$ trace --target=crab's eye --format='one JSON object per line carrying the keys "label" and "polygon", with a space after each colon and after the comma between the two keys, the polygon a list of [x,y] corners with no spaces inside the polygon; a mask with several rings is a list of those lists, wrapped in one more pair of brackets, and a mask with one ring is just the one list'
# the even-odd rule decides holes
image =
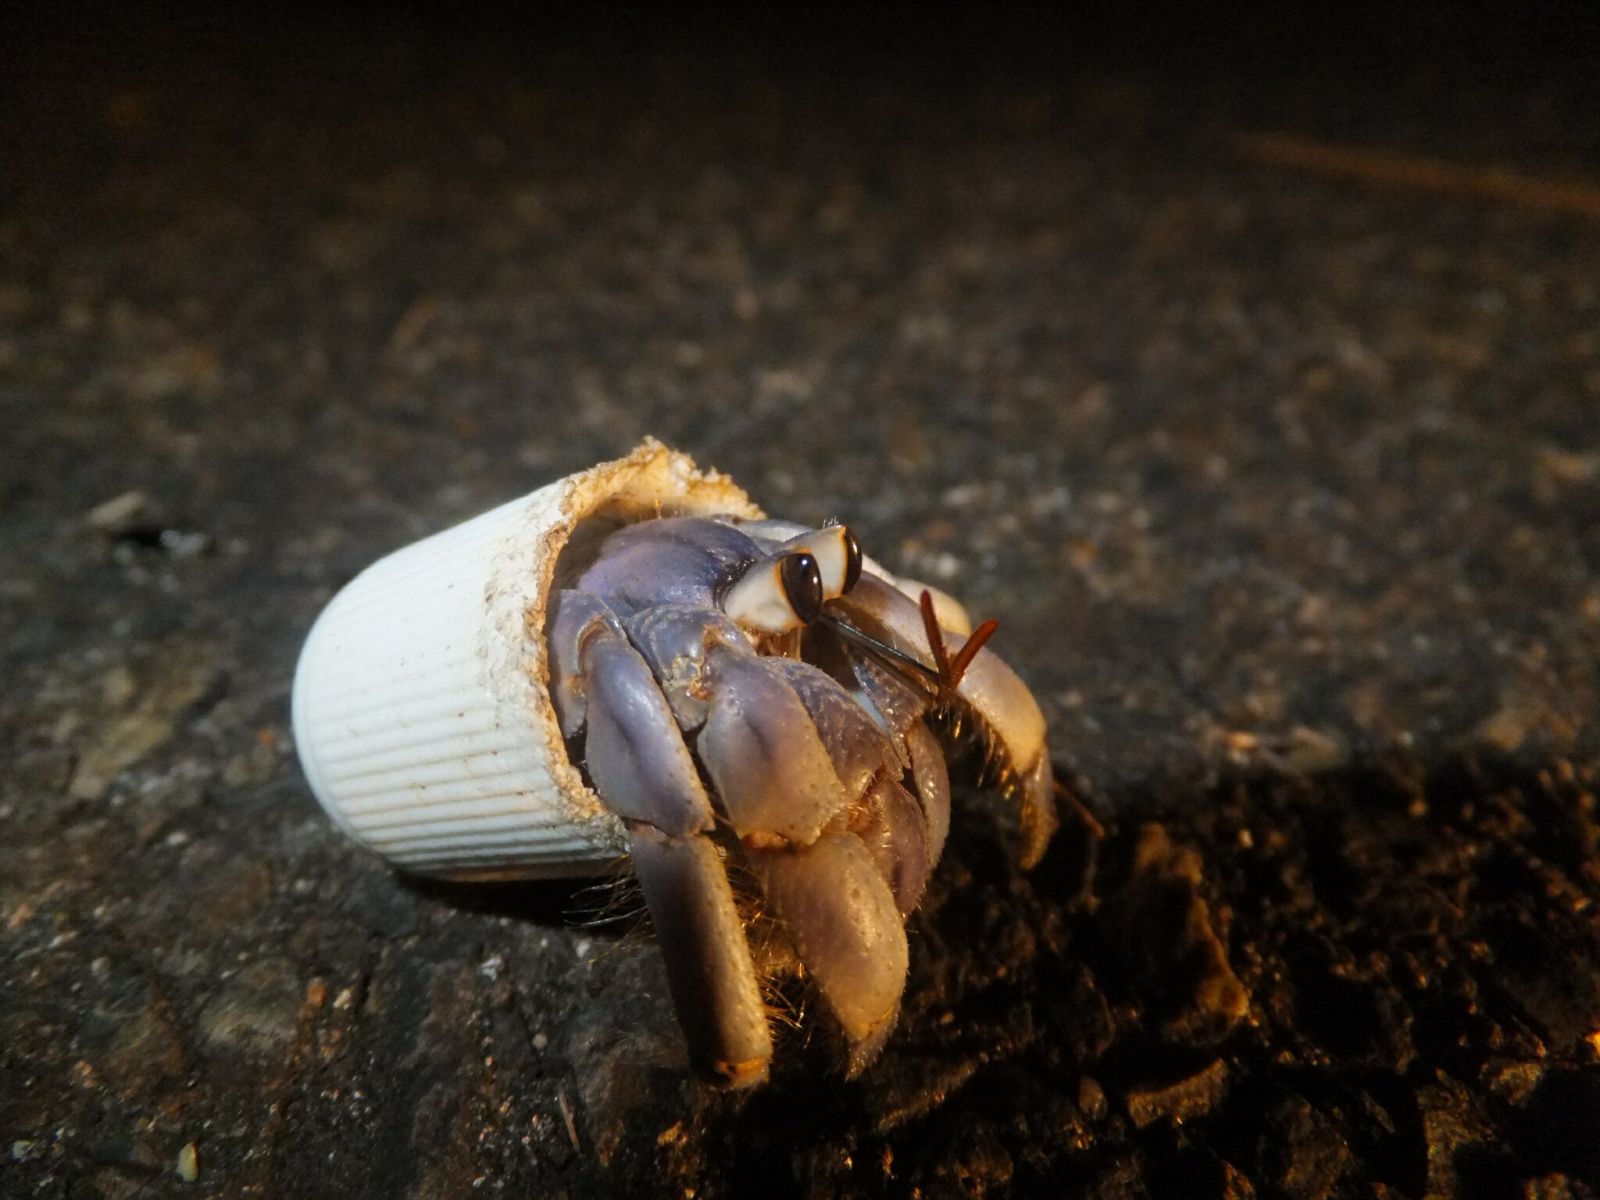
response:
{"label": "crab's eye", "polygon": [[816,619],[820,614],[825,596],[821,573],[816,556],[805,550],[788,549],[748,564],[741,576],[731,584],[720,600],[725,614],[746,629],[769,634],[788,633]]}
{"label": "crab's eye", "polygon": [[857,540],[848,526],[842,526],[846,555],[845,573],[841,594],[848,594],[858,581],[862,571],[862,552]]}
{"label": "crab's eye", "polygon": [[805,531],[783,542],[777,549],[780,554],[806,554],[814,559],[821,579],[824,602],[848,593],[858,580],[862,569],[862,555],[859,545],[848,526],[840,524],[828,524],[819,529]]}
{"label": "crab's eye", "polygon": [[820,571],[815,557],[806,551],[785,555],[780,564],[779,573],[785,596],[796,617],[803,623],[809,624],[822,614],[823,588]]}

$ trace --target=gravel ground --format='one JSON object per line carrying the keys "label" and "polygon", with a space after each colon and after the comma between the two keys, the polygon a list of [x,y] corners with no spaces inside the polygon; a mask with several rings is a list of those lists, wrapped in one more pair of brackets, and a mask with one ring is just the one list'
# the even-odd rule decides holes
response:
{"label": "gravel ground", "polygon": [[[0,1194],[7,1196],[1139,1196],[1593,1196],[1600,1187],[1600,822],[1600,93],[1587,34],[1489,30],[1441,8],[1337,30],[1250,19],[1153,31],[1086,16],[1080,30],[841,28],[645,28],[614,13],[550,30],[419,16],[195,19],[158,7],[17,23],[0,125],[0,608]],[[1021,874],[983,798],[969,797],[912,937],[912,977],[899,1032],[863,1080],[839,1080],[825,1035],[788,1034],[769,1087],[730,1098],[691,1085],[647,931],[586,917],[616,899],[565,885],[459,888],[398,878],[336,837],[298,775],[285,712],[295,652],[319,607],[363,565],[395,546],[629,447],[648,433],[729,472],[773,513],[849,519],[872,553],[1002,619],[997,648],[1023,671],[1051,719],[1058,772],[1081,803],[1040,868]]]}

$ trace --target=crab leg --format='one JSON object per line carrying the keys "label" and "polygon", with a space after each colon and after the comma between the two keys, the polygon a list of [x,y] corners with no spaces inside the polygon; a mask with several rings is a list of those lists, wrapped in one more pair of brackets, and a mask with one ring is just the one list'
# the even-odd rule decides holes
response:
{"label": "crab leg", "polygon": [[810,672],[848,704],[848,696],[818,671],[785,660],[742,655],[719,646],[706,657],[713,699],[696,744],[757,880],[849,1042],[852,1071],[868,1063],[893,1026],[907,970],[909,952],[894,883],[901,874],[917,874],[916,893],[927,873],[921,828],[898,819],[892,811],[878,819],[880,843],[901,835],[916,838],[913,845],[886,848],[881,865],[852,825],[872,830],[875,817],[870,797],[847,788],[841,774],[855,784],[859,772],[899,763],[883,735],[862,715],[859,728],[850,729],[825,717],[820,726],[790,678]]}
{"label": "crab leg", "polygon": [[630,824],[631,861],[645,895],[667,970],[675,1008],[696,1067],[726,1088],[754,1086],[765,1077],[772,1050],[769,1027],[744,932],[720,853],[708,837],[672,838],[646,823]]}
{"label": "crab leg", "polygon": [[591,779],[609,808],[624,820],[630,835],[632,858],[663,953],[672,998],[695,1066],[727,1087],[751,1086],[763,1079],[771,1052],[770,1033],[746,937],[719,850],[710,838],[715,822],[712,807],[666,700],[648,666],[601,601],[570,591],[563,594],[552,640],[558,659],[575,659],[583,693],[567,695],[562,723],[586,725],[586,758]]}
{"label": "crab leg", "polygon": [[940,858],[948,835],[951,813],[950,783],[944,754],[932,732],[919,721],[908,730],[905,738],[911,761],[911,769],[926,826],[926,855],[930,863],[936,863]]}
{"label": "crab leg", "polygon": [[894,897],[865,846],[852,834],[827,834],[805,849],[752,851],[750,862],[768,899],[788,929],[801,960],[814,977],[823,996],[850,1043],[850,1067],[852,1075],[871,1060],[894,1025],[908,967],[908,944]]}
{"label": "crab leg", "polygon": [[848,692],[824,672],[807,663],[784,659],[769,659],[769,669],[782,676],[800,700],[832,760],[833,767],[848,797],[853,800],[847,826],[865,845],[893,893],[903,917],[913,911],[920,900],[931,865],[938,858],[930,853],[927,824],[915,798],[899,784],[905,768],[892,742]]}

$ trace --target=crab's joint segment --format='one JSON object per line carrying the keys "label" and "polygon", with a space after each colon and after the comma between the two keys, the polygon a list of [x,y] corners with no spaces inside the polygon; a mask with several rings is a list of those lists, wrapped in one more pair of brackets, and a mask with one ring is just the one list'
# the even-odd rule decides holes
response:
{"label": "crab's joint segment", "polygon": [[771,1037],[741,918],[720,856],[711,840],[702,836],[674,838],[645,823],[629,823],[631,857],[662,952],[673,1001],[689,1047],[691,1061],[719,1085],[732,1089],[752,1086],[763,1080],[772,1052]]}

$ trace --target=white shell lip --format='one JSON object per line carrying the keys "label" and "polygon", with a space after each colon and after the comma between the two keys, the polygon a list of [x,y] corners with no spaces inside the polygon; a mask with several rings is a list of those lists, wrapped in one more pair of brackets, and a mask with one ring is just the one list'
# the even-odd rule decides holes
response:
{"label": "white shell lip", "polygon": [[649,437],[629,455],[575,474],[386,556],[362,572],[330,601],[312,628],[297,664],[292,703],[294,736],[302,765],[317,800],[345,833],[404,870],[460,878],[520,878],[585,874],[604,869],[625,854],[625,833],[568,757],[548,690],[544,627],[549,601],[566,577],[590,559],[601,538],[623,524],[663,516],[728,514],[759,519],[763,514],[733,482]]}

